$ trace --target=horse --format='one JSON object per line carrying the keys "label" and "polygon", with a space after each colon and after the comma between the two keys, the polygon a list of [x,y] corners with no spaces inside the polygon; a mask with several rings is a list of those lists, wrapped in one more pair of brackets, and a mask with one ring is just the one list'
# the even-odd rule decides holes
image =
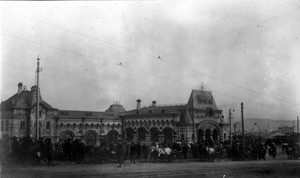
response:
{"label": "horse", "polygon": [[167,163],[169,163],[170,162],[172,150],[168,147],[164,148],[159,148],[159,152],[158,156],[161,160],[162,161],[166,158],[167,159]]}
{"label": "horse", "polygon": [[158,161],[156,160],[160,160],[160,162],[163,162],[166,157],[168,164],[171,158],[172,151],[171,148],[167,147],[163,148],[158,148],[154,146],[151,146],[150,149],[150,158],[156,162]]}

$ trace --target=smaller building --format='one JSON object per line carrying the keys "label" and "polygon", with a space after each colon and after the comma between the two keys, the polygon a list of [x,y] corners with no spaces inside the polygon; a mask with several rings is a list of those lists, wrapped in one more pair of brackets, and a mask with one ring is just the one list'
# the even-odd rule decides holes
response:
{"label": "smaller building", "polygon": [[288,127],[290,126],[281,126],[283,127],[278,127],[277,131],[280,133],[286,134],[290,133],[294,133],[295,131],[295,127],[293,126]]}

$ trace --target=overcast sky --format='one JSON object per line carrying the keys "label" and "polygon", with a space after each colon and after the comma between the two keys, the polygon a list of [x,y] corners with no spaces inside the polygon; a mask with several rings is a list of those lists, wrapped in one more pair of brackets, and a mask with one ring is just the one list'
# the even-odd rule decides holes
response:
{"label": "overcast sky", "polygon": [[235,108],[234,117],[240,119],[240,103],[244,102],[245,118],[296,119],[300,112],[300,1],[285,0],[267,1],[221,1],[178,1],[150,2],[146,1],[88,2],[1,2],[1,101],[5,100],[17,92],[17,85],[20,81],[30,89],[35,82],[36,59],[39,55],[41,64],[40,83],[42,98],[52,106],[58,109],[104,111],[114,102],[120,102],[127,110],[134,109],[138,98],[142,100],[142,105],[148,106],[155,99],[158,105],[165,104],[187,103],[191,90],[199,88],[203,84],[207,90],[212,91],[217,104],[223,111],[226,118],[229,108]]}

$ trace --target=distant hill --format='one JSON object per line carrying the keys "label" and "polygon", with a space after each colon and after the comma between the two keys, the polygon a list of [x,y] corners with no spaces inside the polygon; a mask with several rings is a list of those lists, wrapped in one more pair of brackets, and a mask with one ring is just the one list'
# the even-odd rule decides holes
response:
{"label": "distant hill", "polygon": [[[245,121],[245,126],[244,124],[245,131],[250,132],[251,132],[252,126],[253,128],[253,132],[259,131],[257,130],[259,129],[255,126],[253,127],[254,124],[257,123],[257,124],[260,128],[262,133],[263,132],[266,131],[268,127],[268,121],[269,123],[269,131],[273,130],[276,131],[277,131],[278,127],[285,126],[295,126],[295,132],[296,130],[296,120],[277,120],[258,118],[246,118]],[[240,128],[241,131],[241,122],[239,126]],[[239,129],[238,127],[237,130]]]}

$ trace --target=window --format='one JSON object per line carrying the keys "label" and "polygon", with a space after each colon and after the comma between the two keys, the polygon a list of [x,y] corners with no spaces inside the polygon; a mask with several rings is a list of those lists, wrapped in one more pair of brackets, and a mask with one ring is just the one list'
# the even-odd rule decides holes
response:
{"label": "window", "polygon": [[10,121],[6,120],[6,124],[5,131],[8,131],[9,126],[9,122]]}
{"label": "window", "polygon": [[50,129],[50,122],[46,122],[46,129]]}
{"label": "window", "polygon": [[1,131],[3,131],[4,125],[4,121],[2,119],[1,124]]}
{"label": "window", "polygon": [[25,128],[25,124],[24,121],[21,121],[20,124],[20,129],[24,129]]}

